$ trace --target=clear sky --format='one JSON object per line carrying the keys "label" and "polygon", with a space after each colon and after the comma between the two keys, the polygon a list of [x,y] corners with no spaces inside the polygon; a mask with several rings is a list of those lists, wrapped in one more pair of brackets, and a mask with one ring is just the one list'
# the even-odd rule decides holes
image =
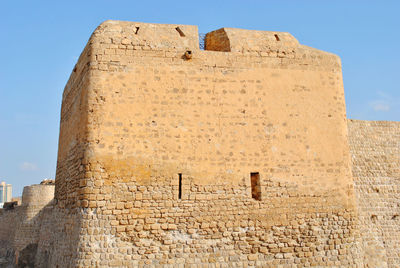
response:
{"label": "clear sky", "polygon": [[145,22],[198,25],[200,33],[205,33],[223,27],[231,27],[260,30],[290,32],[303,44],[337,54],[342,58],[345,91],[348,117],[355,119],[400,121],[400,50],[400,1],[317,0],[267,1],[240,0],[220,1],[134,1],[106,0],[62,1],[2,0],[0,6],[0,179],[14,185],[13,196],[21,195],[23,186],[38,183],[43,179],[55,177],[60,112],[62,92],[71,71],[92,32],[102,21],[110,19]]}

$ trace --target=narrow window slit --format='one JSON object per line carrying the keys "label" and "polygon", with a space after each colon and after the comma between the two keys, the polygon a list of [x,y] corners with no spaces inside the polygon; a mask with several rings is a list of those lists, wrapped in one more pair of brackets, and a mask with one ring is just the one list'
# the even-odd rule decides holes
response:
{"label": "narrow window slit", "polygon": [[280,41],[280,39],[278,35],[277,34],[273,35],[275,36],[276,41]]}
{"label": "narrow window slit", "polygon": [[185,35],[182,30],[178,27],[174,28],[177,30],[181,37],[185,37]]}
{"label": "narrow window slit", "polygon": [[258,172],[253,172],[255,173],[250,173],[251,183],[251,190],[252,198],[259,201],[261,200],[261,191],[260,180],[260,176]]}
{"label": "narrow window slit", "polygon": [[138,34],[140,27],[136,27],[135,35],[136,34]]}
{"label": "narrow window slit", "polygon": [[178,194],[178,199],[182,199],[182,173],[177,174],[179,175],[179,179]]}

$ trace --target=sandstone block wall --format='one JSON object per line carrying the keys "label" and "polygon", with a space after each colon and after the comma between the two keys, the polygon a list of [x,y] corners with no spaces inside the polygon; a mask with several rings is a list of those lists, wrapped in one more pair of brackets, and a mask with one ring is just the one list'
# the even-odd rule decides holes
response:
{"label": "sandstone block wall", "polygon": [[349,142],[352,159],[352,168],[360,222],[360,229],[362,233],[365,263],[373,267],[399,267],[400,263],[400,143],[400,122],[372,121],[348,120],[349,132]]}
{"label": "sandstone block wall", "polygon": [[[273,32],[238,29],[226,28],[221,28],[221,29],[208,33],[205,38],[205,50],[232,52],[238,52],[255,55],[260,54],[268,55],[270,52],[279,54],[280,57],[288,57],[289,52],[294,59],[296,48],[301,46],[299,43],[291,34],[283,32]],[[291,51],[290,48],[294,48]]]}
{"label": "sandstone block wall", "polygon": [[90,74],[89,70],[90,66],[91,49],[90,42],[86,46],[72,72],[63,92],[63,98],[61,110],[59,143],[56,174],[57,180],[57,186],[55,190],[55,195],[56,199],[62,201],[58,204],[60,207],[71,206],[75,203],[77,198],[79,185],[79,179],[83,178],[83,171],[81,165],[87,145],[86,135],[87,131],[89,109],[88,108],[88,88]]}
{"label": "sandstone block wall", "polygon": [[[98,27],[90,39],[65,89],[61,119],[59,154],[56,181],[56,197],[59,207],[78,215],[80,227],[76,265],[84,267],[102,266],[163,265],[170,266],[203,264],[276,266],[281,265],[355,265],[359,263],[357,243],[353,242],[357,234],[353,190],[347,141],[347,129],[340,61],[337,56],[300,45],[290,34],[225,28],[206,35],[206,50],[199,50],[197,26],[147,24],[130,22],[107,21]],[[258,174],[257,198],[252,198],[251,173]]]}
{"label": "sandstone block wall", "polygon": [[[64,90],[61,116],[55,199],[51,201],[52,193],[42,186],[33,186],[24,190],[23,205],[0,216],[0,224],[7,226],[0,229],[0,256],[7,256],[11,264],[18,258],[18,266],[34,265],[41,267],[301,267],[311,266],[372,267],[395,267],[399,265],[398,193],[399,165],[399,124],[391,122],[348,121],[346,117],[340,61],[337,56],[301,45],[288,33],[253,31],[225,28],[206,34],[206,50],[199,50],[197,26],[165,25],[112,21],[107,21],[96,29],[80,57]],[[35,201],[42,196],[47,200]]]}
{"label": "sandstone block wall", "polygon": [[[158,174],[176,181],[179,173],[202,184],[229,183],[244,183],[249,186],[251,172],[260,172],[263,179],[273,179],[288,183],[293,182],[302,190],[314,193],[319,192],[340,196],[339,203],[348,195],[350,181],[350,167],[346,137],[347,127],[346,123],[340,62],[336,56],[300,46],[288,47],[281,45],[280,50],[296,50],[297,56],[266,50],[266,54],[246,50],[239,53],[229,53],[197,50],[193,47],[194,59],[186,60],[182,57],[187,49],[186,43],[198,43],[186,41],[191,35],[180,36],[175,25],[160,26],[158,35],[175,32],[175,39],[184,39],[178,46],[177,41],[159,48],[160,40],[153,36],[154,41],[146,37],[146,29],[159,26],[144,24],[111,21],[100,26],[91,38],[92,47],[88,106],[89,112],[85,138],[88,146],[86,161],[98,158],[117,172],[131,173],[130,181],[136,178],[145,181]],[[81,190],[79,199],[91,201],[93,186],[84,184],[94,175],[92,170],[79,186],[90,190],[87,195]],[[245,31],[238,31],[237,39],[246,39]],[[313,178],[320,176],[322,183]],[[142,30],[145,37],[139,36]],[[138,33],[131,31],[138,28]]]}
{"label": "sandstone block wall", "polygon": [[44,207],[53,205],[51,203],[54,198],[54,185],[33,185],[24,187],[22,197],[22,204],[20,208],[19,206],[20,221],[15,222],[14,228],[18,230],[15,234],[14,239],[14,247],[17,253],[23,250],[27,246],[31,244],[37,244],[42,220],[42,211]]}

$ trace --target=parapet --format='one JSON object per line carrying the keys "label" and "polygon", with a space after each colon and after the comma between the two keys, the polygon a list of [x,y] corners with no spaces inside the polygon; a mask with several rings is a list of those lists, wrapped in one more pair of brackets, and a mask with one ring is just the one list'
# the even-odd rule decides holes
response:
{"label": "parapet", "polygon": [[54,198],[54,193],[55,185],[49,185],[39,184],[41,185],[37,185],[25,186],[23,190],[22,199],[22,206],[44,206],[51,202]]}
{"label": "parapet", "polygon": [[137,22],[119,21],[109,20],[102,23],[95,31],[92,37],[95,42],[114,44],[121,44],[125,46],[132,46],[132,49],[149,49],[153,50],[168,49],[199,49],[198,29],[197,26],[188,25],[166,24],[143,23]]}
{"label": "parapet", "polygon": [[291,34],[284,32],[261,31],[230,28],[222,28],[206,34],[205,45],[206,50],[230,52],[261,51],[268,51],[272,48],[279,47],[298,47],[299,43]]}
{"label": "parapet", "polygon": [[[99,42],[105,44],[120,44],[126,46],[131,46],[135,49],[149,49],[153,50],[168,49],[199,49],[199,36],[197,26],[188,25],[166,24],[160,24],[120,21],[109,20],[102,23],[95,31],[92,39],[94,43]],[[223,28],[207,33],[205,40],[205,50],[229,52],[262,51],[268,51],[272,48],[281,47],[298,47],[299,43],[290,33],[283,32],[248,30],[232,28]]]}
{"label": "parapet", "polygon": [[[136,61],[145,57],[152,57],[165,58],[171,57],[171,53],[164,52],[179,52],[179,60],[185,60],[184,53],[196,52],[192,59],[199,58],[211,60],[218,56],[231,57],[235,55],[243,55],[261,58],[287,58],[290,62],[283,60],[284,65],[294,63],[306,66],[314,66],[340,70],[340,59],[336,55],[300,44],[297,39],[287,32],[249,30],[233,28],[223,28],[207,33],[204,42],[204,50],[200,50],[199,41],[199,35],[197,26],[172,24],[160,24],[120,21],[109,20],[104,22],[95,30],[74,71],[81,78],[86,76],[79,72],[84,69],[91,69],[99,67],[96,63],[113,65],[112,69],[116,69],[118,65],[123,66],[130,62],[132,57],[136,57]],[[110,68],[101,65],[100,69],[110,71]],[[75,80],[74,75],[67,86]],[[214,52],[226,52],[218,55]]]}

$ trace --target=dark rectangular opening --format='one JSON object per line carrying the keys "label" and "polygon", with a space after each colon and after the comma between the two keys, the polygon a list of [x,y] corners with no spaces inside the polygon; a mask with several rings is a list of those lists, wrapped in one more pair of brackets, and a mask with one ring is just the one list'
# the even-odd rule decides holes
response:
{"label": "dark rectangular opening", "polygon": [[252,198],[259,201],[261,200],[261,191],[260,180],[260,176],[258,172],[255,172],[250,174],[251,182],[251,190]]}
{"label": "dark rectangular opening", "polygon": [[177,174],[179,175],[179,179],[178,194],[178,199],[182,199],[182,173]]}
{"label": "dark rectangular opening", "polygon": [[140,28],[138,27],[134,27],[136,28],[135,33],[136,34],[138,34]]}
{"label": "dark rectangular opening", "polygon": [[277,34],[273,35],[275,36],[276,41],[280,41],[280,39],[278,35]]}

